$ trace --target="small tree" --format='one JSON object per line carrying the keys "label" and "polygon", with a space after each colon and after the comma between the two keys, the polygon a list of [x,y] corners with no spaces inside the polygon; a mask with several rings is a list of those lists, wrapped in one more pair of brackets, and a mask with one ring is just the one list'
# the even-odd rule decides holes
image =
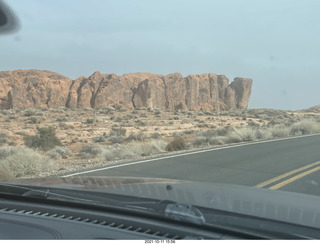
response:
{"label": "small tree", "polygon": [[46,151],[52,149],[56,146],[62,146],[62,144],[59,138],[57,138],[55,132],[55,128],[51,127],[47,127],[37,128],[38,134],[33,136],[27,135],[24,137],[24,141],[26,146],[32,148],[39,148]]}

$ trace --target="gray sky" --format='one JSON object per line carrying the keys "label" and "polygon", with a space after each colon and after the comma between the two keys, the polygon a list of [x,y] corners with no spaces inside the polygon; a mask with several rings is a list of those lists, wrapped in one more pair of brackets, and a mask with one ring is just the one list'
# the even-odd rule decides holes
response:
{"label": "gray sky", "polygon": [[60,73],[74,79],[80,75],[88,76],[98,69],[102,73],[114,73],[118,75],[135,72],[148,72],[160,74],[179,72],[183,75],[206,73],[224,74],[232,81],[234,77],[248,77],[254,80],[249,108],[271,108],[295,110],[320,104],[319,97],[320,84],[318,80],[320,68],[320,1],[316,0],[218,0],[157,0],[113,0],[7,0],[5,1],[15,12],[21,21],[21,29],[17,33],[0,36],[0,70],[31,69],[49,70]]}

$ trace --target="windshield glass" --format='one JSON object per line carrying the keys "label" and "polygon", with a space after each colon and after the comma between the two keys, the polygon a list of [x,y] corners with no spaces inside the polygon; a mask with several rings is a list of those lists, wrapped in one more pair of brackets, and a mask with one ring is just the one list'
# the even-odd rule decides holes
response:
{"label": "windshield glass", "polygon": [[[264,217],[282,219],[281,214],[287,213],[291,216],[282,220],[313,226],[318,217],[308,219],[301,213],[308,208],[316,216],[319,210],[315,205],[320,194],[320,112],[318,72],[319,68],[320,17],[318,13],[320,1],[237,0],[211,1],[172,0],[158,1],[139,0],[101,1],[55,0],[1,1],[0,6],[0,26],[1,57],[0,62],[0,181],[8,192],[8,184],[102,191],[106,189],[114,193],[194,204],[246,214],[259,215],[260,208],[265,210]],[[267,209],[268,204],[278,204],[289,208],[273,214]],[[9,32],[9,24],[16,27]],[[78,201],[81,197],[71,195]],[[218,192],[225,197],[217,197]]]}

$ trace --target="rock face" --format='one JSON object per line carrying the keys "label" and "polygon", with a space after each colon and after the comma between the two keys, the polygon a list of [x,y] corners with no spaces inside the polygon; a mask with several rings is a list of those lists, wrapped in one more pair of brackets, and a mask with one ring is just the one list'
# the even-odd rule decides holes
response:
{"label": "rock face", "polygon": [[247,78],[236,78],[230,85],[228,78],[223,75],[217,75],[212,73],[197,75],[189,75],[185,78],[179,73],[170,74],[165,76],[147,73],[133,73],[120,76],[113,74],[103,74],[96,72],[88,77],[80,77],[74,80],[53,72],[36,70],[16,70],[14,71],[6,71],[0,72],[0,109],[11,109],[37,107],[50,107],[55,108],[65,106],[69,108],[100,108],[108,106],[129,108],[130,109],[142,107],[151,108],[158,108],[164,110],[209,110],[214,111],[239,109],[243,109],[247,108],[251,92],[252,80]]}

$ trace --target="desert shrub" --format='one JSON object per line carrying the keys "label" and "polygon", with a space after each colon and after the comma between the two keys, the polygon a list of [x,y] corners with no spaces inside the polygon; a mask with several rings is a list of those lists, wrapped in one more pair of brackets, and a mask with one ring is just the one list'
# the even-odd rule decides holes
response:
{"label": "desert shrub", "polygon": [[0,160],[5,158],[15,153],[16,149],[15,151],[15,148],[11,147],[6,147],[4,148],[0,148]]}
{"label": "desert shrub", "polygon": [[36,111],[34,115],[37,116],[45,116],[45,113],[41,111],[37,111],[37,113]]}
{"label": "desert shrub", "polygon": [[83,145],[80,150],[81,155],[86,158],[93,158],[98,156],[98,155],[102,154],[103,151],[101,146],[99,146],[92,144],[88,144],[90,145]]}
{"label": "desert shrub", "polygon": [[227,127],[214,129],[206,130],[202,130],[197,132],[197,136],[204,136],[209,138],[212,137],[221,136],[225,136],[229,133],[235,130],[235,129],[229,126],[225,126]]}
{"label": "desert shrub", "polygon": [[52,149],[48,151],[47,151],[46,155],[52,158],[61,158],[65,156],[70,154],[70,150],[66,147],[56,147]]}
{"label": "desert shrub", "polygon": [[115,128],[114,126],[110,132],[109,136],[125,136],[126,134],[126,129],[121,127],[119,128]]}
{"label": "desert shrub", "polygon": [[125,138],[124,136],[112,136],[108,137],[109,142],[111,142],[113,144],[119,143],[120,144],[124,142]]}
{"label": "desert shrub", "polygon": [[138,114],[139,112],[136,110],[134,110],[130,113],[134,114]]}
{"label": "desert shrub", "polygon": [[126,114],[124,117],[124,119],[128,121],[129,120],[135,118],[135,116],[131,114]]}
{"label": "desert shrub", "polygon": [[225,143],[224,139],[226,138],[222,137],[218,136],[219,137],[214,137],[208,138],[208,143],[211,145],[224,145]]}
{"label": "desert shrub", "polygon": [[150,137],[153,139],[156,139],[161,137],[162,136],[158,133],[153,133],[153,135],[152,133]]}
{"label": "desert shrub", "polygon": [[4,133],[0,133],[0,146],[1,146],[6,143],[7,143],[7,135]]}
{"label": "desert shrub", "polygon": [[229,143],[235,143],[248,141],[252,141],[256,140],[255,136],[255,132],[253,128],[249,127],[240,127],[242,128],[238,128],[233,131],[230,131],[226,137],[226,141]]}
{"label": "desert shrub", "polygon": [[172,134],[174,138],[180,138],[182,136],[181,132],[174,131],[176,132],[172,132],[174,133]]}
{"label": "desert shrub", "polygon": [[304,119],[300,121],[293,123],[291,127],[290,134],[293,135],[303,135],[319,132],[320,128],[319,124],[316,120],[312,119]]}
{"label": "desert shrub", "polygon": [[64,122],[68,121],[68,118],[66,117],[60,117],[55,120],[58,122]]}
{"label": "desert shrub", "polygon": [[242,128],[237,128],[234,133],[238,133],[241,137],[243,141],[252,141],[256,140],[255,133],[255,129],[251,127],[244,127]]}
{"label": "desert shrub", "polygon": [[159,110],[154,110],[154,114],[156,115],[160,115],[161,113],[161,111]]}
{"label": "desert shrub", "polygon": [[225,139],[226,143],[237,143],[242,142],[242,139],[240,135],[236,133],[233,132],[231,133],[226,136],[225,135]]}
{"label": "desert shrub", "polygon": [[209,139],[208,137],[204,136],[198,136],[193,140],[192,145],[195,147],[200,147],[198,146],[208,145]]}
{"label": "desert shrub", "polygon": [[35,115],[37,111],[33,109],[29,109],[25,110],[23,115],[28,117],[31,116]]}
{"label": "desert shrub", "polygon": [[14,113],[14,111],[12,110],[0,110],[0,113],[3,115],[8,115]]}
{"label": "desert shrub", "polygon": [[140,120],[136,120],[135,123],[140,126],[145,126],[146,124],[146,123]]}
{"label": "desert shrub", "polygon": [[97,143],[100,142],[105,142],[106,139],[105,136],[101,135],[102,136],[97,136],[92,138],[92,141]]}
{"label": "desert shrub", "polygon": [[176,139],[175,139],[169,143],[167,144],[166,149],[168,151],[174,151],[183,150],[187,148],[185,140],[182,138],[178,138]]}
{"label": "desert shrub", "polygon": [[122,122],[123,118],[121,117],[117,117],[115,120],[115,122]]}
{"label": "desert shrub", "polygon": [[104,148],[102,153],[101,156],[103,160],[111,161],[113,160],[117,160],[134,158],[135,156],[135,155],[132,151],[128,150],[127,149],[124,145],[120,145],[118,144],[116,145]]}
{"label": "desert shrub", "polygon": [[93,124],[95,121],[95,119],[89,118],[87,118],[86,123],[89,124]]}
{"label": "desert shrub", "polygon": [[268,122],[268,126],[272,126],[270,127],[274,126],[278,124],[279,126],[279,122],[274,119],[272,119]]}
{"label": "desert shrub", "polygon": [[52,160],[45,156],[39,154],[31,149],[21,147],[19,148],[15,148],[11,149],[9,155],[7,157],[0,159],[0,168],[10,173],[15,177],[22,177],[38,175],[45,173],[49,173],[56,168]]}
{"label": "desert shrub", "polygon": [[116,143],[123,143],[124,139],[125,140],[126,131],[127,130],[121,127],[119,128],[112,128],[112,130],[110,132],[108,139],[111,143],[115,144]]}
{"label": "desert shrub", "polygon": [[273,137],[272,133],[267,129],[263,129],[259,128],[260,129],[256,129],[255,132],[255,136],[257,140],[265,140],[272,139]]}
{"label": "desert shrub", "polygon": [[24,136],[24,141],[26,146],[32,148],[39,148],[39,149],[47,151],[47,150],[52,149],[56,146],[62,146],[62,144],[59,138],[57,138],[55,132],[55,128],[51,127],[45,127],[39,128],[38,126],[37,131],[38,131],[37,135],[32,136],[28,135]]}
{"label": "desert shrub", "polygon": [[103,148],[101,156],[103,160],[112,161],[112,160],[131,159],[141,156],[148,156],[165,151],[166,143],[161,140],[157,140],[155,141],[136,143],[137,142],[132,142],[126,145],[120,145],[118,144],[116,145]]}
{"label": "desert shrub", "polygon": [[211,129],[209,130],[201,130],[196,133],[196,135],[201,137],[201,136],[209,138],[209,137],[213,137],[218,135],[217,131],[215,130],[211,130]]}
{"label": "desert shrub", "polygon": [[15,114],[11,114],[8,118],[8,119],[13,120],[18,119],[18,116],[14,115]]}
{"label": "desert shrub", "polygon": [[271,134],[273,138],[280,138],[289,136],[290,132],[290,128],[283,125],[276,125],[274,126],[273,126],[269,128],[268,129]]}
{"label": "desert shrub", "polygon": [[220,136],[225,136],[230,132],[234,130],[232,127],[223,127],[225,128],[220,128],[213,130],[215,131],[215,135]]}
{"label": "desert shrub", "polygon": [[250,121],[248,124],[248,126],[253,127],[258,127],[261,126],[257,123],[253,121]]}
{"label": "desert shrub", "polygon": [[164,152],[166,147],[166,142],[165,142],[162,140],[153,140],[153,141],[142,143],[131,143],[127,145],[127,150],[132,152],[136,155],[143,156],[148,156],[156,154],[162,152]]}
{"label": "desert shrub", "polygon": [[30,117],[27,122],[28,123],[32,124],[36,124],[40,122],[40,120],[36,117]]}
{"label": "desert shrub", "polygon": [[145,134],[142,132],[135,133],[131,132],[127,138],[126,139],[126,140],[131,141],[144,141],[146,138]]}

